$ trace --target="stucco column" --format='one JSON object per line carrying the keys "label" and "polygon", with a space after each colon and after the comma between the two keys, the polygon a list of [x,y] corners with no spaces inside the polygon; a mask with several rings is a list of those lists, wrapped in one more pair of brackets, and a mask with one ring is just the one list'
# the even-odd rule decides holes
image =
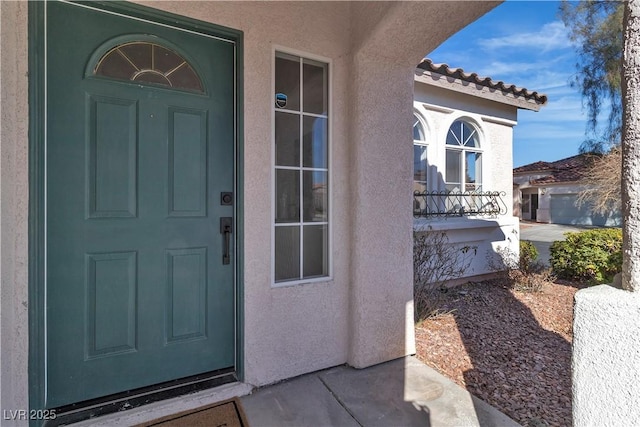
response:
{"label": "stucco column", "polygon": [[349,365],[360,368],[415,353],[415,342],[413,318],[412,185],[412,134],[414,71],[420,60],[446,38],[500,3],[493,1],[468,2],[354,2],[352,6],[353,20],[353,59],[349,91],[351,95],[350,135],[351,159],[351,261]]}
{"label": "stucco column", "polygon": [[351,127],[352,161],[351,179],[352,197],[352,278],[350,300],[351,332],[348,364],[360,368],[407,355],[415,352],[413,320],[412,220],[410,207],[411,195],[411,170],[412,142],[411,137],[413,86],[413,67],[404,66],[372,56],[361,55],[354,58],[352,85],[351,91],[354,95]]}
{"label": "stucco column", "polygon": [[573,425],[577,427],[590,426],[640,426],[640,322],[640,293],[632,293],[605,285],[580,290],[575,296],[572,366],[573,410]]}
{"label": "stucco column", "polygon": [[26,425],[26,420],[4,420],[2,410],[28,410],[28,295],[27,291],[28,275],[28,255],[27,251],[28,219],[28,125],[27,44],[27,2],[1,2],[0,7],[0,203],[0,387],[0,425]]}
{"label": "stucco column", "polygon": [[623,218],[623,251],[622,290],[605,285],[582,290],[577,293],[575,299],[572,372],[573,386],[573,426],[603,426],[640,425],[640,291],[640,173],[640,62],[640,0],[630,0],[625,7],[624,42],[622,87],[623,103],[623,160],[622,183]]}

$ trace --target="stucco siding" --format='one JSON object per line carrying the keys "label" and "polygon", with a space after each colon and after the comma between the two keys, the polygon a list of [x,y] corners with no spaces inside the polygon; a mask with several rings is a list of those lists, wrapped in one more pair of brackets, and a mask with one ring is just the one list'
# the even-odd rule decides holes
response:
{"label": "stucco siding", "polygon": [[575,297],[573,351],[572,360],[573,426],[640,426],[640,384],[637,379],[640,368],[640,295],[605,285],[579,290]]}
{"label": "stucco siding", "polygon": [[0,2],[0,92],[1,96],[0,157],[0,247],[1,254],[0,271],[1,280],[0,293],[0,388],[2,409],[27,409],[28,395],[28,377],[27,373],[28,353],[28,295],[27,291],[28,275],[28,134],[27,35],[27,2]]}
{"label": "stucco siding", "polygon": [[486,157],[483,159],[484,163],[485,173],[483,186],[485,191],[497,191],[503,193],[502,198],[507,208],[506,217],[510,217],[513,215],[512,204],[512,169],[503,166],[513,164],[513,127],[489,122],[485,120],[489,145],[487,148]]}
{"label": "stucco siding", "polygon": [[[356,367],[364,367],[414,352],[412,313],[412,308],[411,227],[410,197],[411,191],[411,171],[409,167],[412,149],[411,138],[411,104],[403,101],[412,95],[412,70],[392,63],[380,63],[377,58],[358,57],[354,65],[353,86],[357,95],[352,125],[353,163],[351,171],[352,190],[353,228],[350,235],[353,273],[351,295],[351,335],[349,363]],[[365,106],[387,104],[388,112],[382,109],[370,110]],[[396,113],[388,114],[392,110]]]}
{"label": "stucco siding", "polygon": [[416,82],[415,94],[414,100],[420,102],[460,111],[466,111],[481,115],[512,121],[517,121],[517,108],[512,106],[489,100],[449,90],[439,87]]}
{"label": "stucco siding", "polygon": [[446,233],[446,242],[452,246],[460,249],[459,259],[466,267],[460,277],[456,277],[455,282],[472,280],[495,272],[494,268],[502,266],[502,256],[508,255],[516,257],[519,255],[519,218],[506,216],[493,219],[477,219],[457,218],[435,221],[431,221],[419,219],[414,221],[414,228],[418,234],[435,233]]}

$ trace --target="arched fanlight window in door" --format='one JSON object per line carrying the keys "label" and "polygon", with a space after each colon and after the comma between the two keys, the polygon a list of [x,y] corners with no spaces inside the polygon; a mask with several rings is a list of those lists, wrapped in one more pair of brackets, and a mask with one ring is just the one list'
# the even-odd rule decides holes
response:
{"label": "arched fanlight window in door", "polygon": [[180,55],[172,50],[155,43],[143,41],[134,41],[121,44],[107,51],[94,66],[93,75],[140,83],[144,83],[169,87],[177,89],[199,92],[204,92],[203,85],[199,77],[192,66]]}

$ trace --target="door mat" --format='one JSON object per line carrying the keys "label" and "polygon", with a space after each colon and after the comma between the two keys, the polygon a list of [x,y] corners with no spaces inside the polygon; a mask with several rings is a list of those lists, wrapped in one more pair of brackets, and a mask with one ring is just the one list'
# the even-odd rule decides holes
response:
{"label": "door mat", "polygon": [[164,427],[249,427],[239,400],[235,398],[233,399],[201,407],[156,419],[148,422],[136,425],[135,427],[149,427],[153,426]]}

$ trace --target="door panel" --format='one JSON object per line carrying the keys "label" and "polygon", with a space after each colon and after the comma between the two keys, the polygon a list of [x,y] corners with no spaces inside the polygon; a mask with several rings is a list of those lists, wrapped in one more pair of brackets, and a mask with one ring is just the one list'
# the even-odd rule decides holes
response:
{"label": "door panel", "polygon": [[86,259],[87,273],[86,332],[86,355],[87,359],[118,353],[136,351],[136,328],[137,252],[87,254]]}
{"label": "door panel", "polygon": [[[219,228],[219,217],[233,217],[233,206],[220,206],[219,193],[234,190],[234,96],[234,47],[232,43],[71,4],[47,3],[47,59],[46,256],[46,407],[56,407],[234,366],[235,361],[234,258],[228,266],[222,263],[223,238]],[[127,38],[153,38],[154,43],[171,45],[171,49],[189,59],[202,80],[203,94],[167,87],[84,75],[97,49],[114,38]]]}
{"label": "door panel", "polygon": [[207,248],[188,248],[186,249],[173,249],[167,250],[167,281],[168,287],[167,291],[166,320],[167,342],[177,342],[183,340],[188,340],[206,338],[206,313],[207,306],[206,302],[207,266]]}
{"label": "door panel", "polygon": [[136,100],[120,99],[89,95],[87,120],[88,150],[86,169],[89,175],[88,196],[90,218],[107,217],[135,217],[137,212],[137,165],[138,105]]}
{"label": "door panel", "polygon": [[206,216],[206,205],[207,195],[206,186],[207,166],[206,111],[191,111],[172,108],[169,113],[169,216]]}

